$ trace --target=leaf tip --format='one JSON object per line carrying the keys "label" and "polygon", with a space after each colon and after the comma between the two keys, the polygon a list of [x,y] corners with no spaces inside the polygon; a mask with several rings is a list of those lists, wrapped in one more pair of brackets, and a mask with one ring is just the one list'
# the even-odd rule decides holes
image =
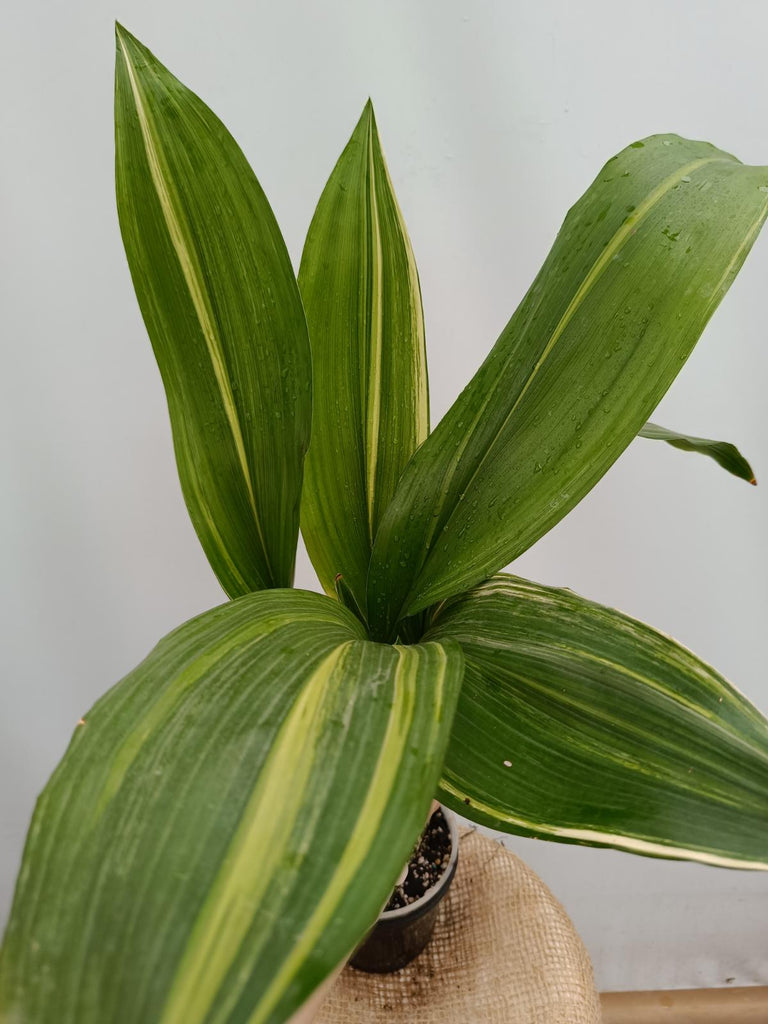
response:
{"label": "leaf tip", "polygon": [[146,47],[142,44],[140,40],[127,29],[119,21],[115,20],[115,38],[118,51],[122,51],[124,55],[133,62],[138,58],[146,60],[152,56]]}
{"label": "leaf tip", "polygon": [[363,109],[363,117],[367,122],[371,122],[375,128],[376,121],[373,103],[370,95],[367,99]]}
{"label": "leaf tip", "polygon": [[750,485],[757,486],[757,481],[754,475],[748,480],[748,481]]}
{"label": "leaf tip", "polygon": [[125,39],[131,38],[131,35],[119,21],[115,19],[114,25],[115,37],[118,44]]}

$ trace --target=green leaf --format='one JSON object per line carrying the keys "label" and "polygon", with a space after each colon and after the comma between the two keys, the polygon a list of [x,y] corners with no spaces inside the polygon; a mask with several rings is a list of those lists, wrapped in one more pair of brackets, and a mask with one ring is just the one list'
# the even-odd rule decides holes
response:
{"label": "green leaf", "polygon": [[0,1019],[28,1024],[259,1024],[284,1022],[353,947],[376,918],[424,823],[440,774],[462,671],[461,650],[453,643],[397,648],[369,643],[356,619],[331,598],[297,591],[271,591],[247,596],[194,619],[166,637],[141,665],[98,702],[76,729],[69,749],[40,798],[30,831],[0,964]]}
{"label": "green leaf", "polygon": [[480,370],[407,467],[375,540],[369,583],[369,615],[376,637],[394,636],[396,621],[469,587],[519,556],[579,502],[641,429],[681,367],[749,251],[768,211],[768,168],[746,166],[708,144],[659,135],[634,144],[612,159],[569,213],[544,266]]}
{"label": "green leaf", "polygon": [[303,457],[308,445],[311,410],[311,366],[308,337],[300,296],[283,239],[268,203],[241,150],[215,115],[128,32],[118,25],[115,90],[116,188],[120,226],[135,290],[165,386],[182,489],[194,525],[210,563],[227,594],[236,597],[260,588],[287,586],[292,582],[297,538]]}
{"label": "green leaf", "polygon": [[731,443],[707,439],[679,433],[648,421],[640,431],[638,436],[645,438],[665,441],[673,447],[688,452],[698,453],[708,456],[729,473],[754,485],[757,483],[751,466],[737,448]]}
{"label": "green leaf", "polygon": [[312,433],[302,505],[302,529],[309,554],[327,593],[334,593],[334,578],[341,572],[360,609],[366,609],[366,583],[373,537],[409,457],[428,434],[427,380],[421,295],[415,260],[381,148],[372,106],[369,101],[321,196],[306,241],[298,277],[312,342],[314,399]]}
{"label": "green leaf", "polygon": [[728,867],[768,870],[768,721],[719,674],[673,640],[620,613],[572,594],[500,574],[444,608],[428,637],[438,641],[459,640],[465,655],[465,674],[441,786],[442,799],[468,817],[493,828],[563,842],[612,847],[638,854],[686,859]]}

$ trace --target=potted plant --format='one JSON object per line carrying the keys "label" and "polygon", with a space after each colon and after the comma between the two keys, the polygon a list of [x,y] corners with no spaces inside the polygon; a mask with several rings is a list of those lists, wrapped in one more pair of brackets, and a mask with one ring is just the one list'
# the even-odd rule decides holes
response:
{"label": "potted plant", "polygon": [[[649,626],[574,595],[499,572],[577,505],[647,422],[739,269],[768,211],[768,168],[750,167],[708,144],[662,135],[635,142],[610,160],[568,215],[538,276],[482,366],[436,429],[429,433],[423,321],[417,269],[368,103],[328,182],[309,229],[297,282],[274,216],[245,158],[220,121],[128,32],[117,27],[116,113],[117,210],[132,279],[166,389],[181,485],[200,542],[230,601],[178,627],[83,717],[34,812],[0,960],[0,1018],[9,1022],[251,1022],[287,1021],[356,946],[377,917],[425,822],[433,796],[477,822],[515,833],[736,868],[768,867],[768,726],[760,713],[710,666]],[[299,521],[326,595],[291,589]],[[732,448],[663,431],[663,439],[715,455],[743,477],[753,474]]]}
{"label": "potted plant", "polygon": [[390,973],[400,970],[420,954],[433,936],[440,905],[448,892],[456,872],[459,855],[459,835],[456,817],[434,801],[426,827],[375,925],[354,952],[349,961],[352,967],[371,973]]}

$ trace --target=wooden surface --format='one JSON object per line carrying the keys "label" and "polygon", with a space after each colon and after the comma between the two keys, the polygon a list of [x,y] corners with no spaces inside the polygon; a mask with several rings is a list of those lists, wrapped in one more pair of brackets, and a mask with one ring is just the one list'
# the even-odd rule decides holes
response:
{"label": "wooden surface", "polygon": [[603,1024],[768,1024],[768,986],[713,989],[675,990],[647,992],[602,993],[601,998]]}

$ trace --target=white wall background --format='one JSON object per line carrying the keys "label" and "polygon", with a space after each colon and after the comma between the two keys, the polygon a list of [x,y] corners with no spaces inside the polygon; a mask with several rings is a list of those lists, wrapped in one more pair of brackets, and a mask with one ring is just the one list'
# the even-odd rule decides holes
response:
{"label": "white wall background", "polygon": [[[335,0],[326,3],[249,0],[6,0],[2,7],[0,79],[0,250],[2,534],[0,576],[0,921],[5,917],[33,800],[62,753],[77,717],[172,627],[223,599],[187,519],[177,482],[163,394],[120,247],[112,183],[112,21],[116,16],[216,110],[243,146],[273,204],[296,262],[316,198],[369,93],[373,97],[388,159],[419,261],[427,322],[434,420],[440,417],[484,356],[540,265],[567,208],[609,156],[634,139],[662,130],[708,139],[750,162],[768,161],[768,84],[764,52],[768,7],[743,0],[647,0],[639,6],[608,0],[513,2],[506,0]],[[651,442],[637,441],[580,507],[515,565],[517,571],[617,606],[669,631],[725,672],[768,711],[764,648],[768,601],[768,348],[765,343],[768,239],[762,239],[657,415],[661,423],[738,442],[767,484],[755,490],[725,475],[710,462]],[[564,902],[588,943],[602,988],[768,983],[768,877],[634,858],[625,854],[511,840]],[[297,582],[315,586],[305,559]]]}

